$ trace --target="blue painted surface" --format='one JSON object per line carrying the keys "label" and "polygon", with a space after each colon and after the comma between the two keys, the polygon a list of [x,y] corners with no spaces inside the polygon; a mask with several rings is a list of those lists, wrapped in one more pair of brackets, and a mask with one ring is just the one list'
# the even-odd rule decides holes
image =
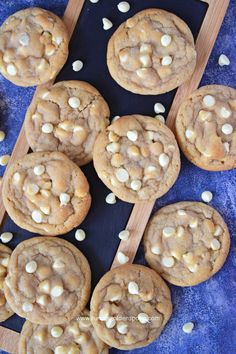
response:
{"label": "blue painted surface", "polygon": [[[187,288],[171,287],[174,310],[173,316],[159,339],[146,348],[135,350],[128,353],[197,354],[236,354],[236,303],[235,299],[236,285],[235,270],[236,262],[235,221],[236,199],[235,193],[236,183],[236,171],[212,173],[201,170],[191,164],[182,156],[182,169],[178,181],[166,196],[157,201],[155,208],[180,200],[199,200],[202,190],[211,190],[214,195],[211,205],[220,211],[229,226],[232,238],[230,254],[222,270],[210,280],[195,287]],[[105,45],[112,31],[104,32],[101,28],[101,17],[108,16],[114,23],[114,29],[125,19],[141,8],[159,6],[175,12],[187,21],[194,33],[199,25],[195,11],[191,11],[189,6],[199,6],[199,13],[204,11],[197,0],[144,0],[130,0],[131,10],[128,14],[120,14],[116,9],[117,0],[102,0],[97,4],[92,4],[87,0],[86,7],[83,11],[77,30],[78,34],[72,41],[70,57],[59,78],[88,80],[98,88],[107,100],[111,108],[112,115],[137,112],[153,115],[153,104],[157,101],[163,102],[166,106],[170,104],[173,94],[156,97],[143,97],[129,93],[117,86],[108,75],[105,63]],[[97,178],[91,164],[84,169],[89,179],[94,202],[91,211],[82,226],[87,232],[88,238],[79,246],[89,260],[92,268],[94,285],[103,273],[108,270],[118,243],[117,233],[125,226],[132,205],[120,201],[114,206],[108,206],[103,202],[108,191]],[[236,9],[235,0],[231,3],[201,84],[219,83],[236,87],[236,55],[235,51],[236,31],[235,27]],[[15,87],[0,76],[0,130],[4,130],[7,134],[5,141],[0,144],[0,154],[10,153],[20,130],[27,107],[31,100],[34,89]],[[50,9],[61,16],[66,5],[67,0],[7,0],[0,8],[0,23],[12,13],[24,7],[39,6]],[[14,232],[15,237],[10,246],[14,247],[20,240],[30,237],[30,233],[24,231],[17,227],[8,219],[3,228]],[[71,62],[80,57],[85,63],[84,69],[75,75],[71,68]],[[231,61],[231,66],[220,68],[217,63],[220,53],[226,53]],[[193,333],[189,335],[182,333],[182,325],[189,320],[196,324]],[[4,323],[8,327],[19,330],[22,322],[16,316]],[[134,262],[145,263],[141,246]],[[74,242],[73,232],[65,237]],[[118,350],[112,349],[110,353],[117,354]],[[92,55],[91,46],[96,54]],[[0,169],[1,175],[4,169]]]}

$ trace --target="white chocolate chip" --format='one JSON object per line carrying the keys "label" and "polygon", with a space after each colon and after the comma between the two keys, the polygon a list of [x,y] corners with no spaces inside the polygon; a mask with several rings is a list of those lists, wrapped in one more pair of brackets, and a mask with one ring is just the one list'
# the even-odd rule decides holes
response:
{"label": "white chocolate chip", "polygon": [[50,332],[51,332],[52,337],[57,338],[59,338],[63,333],[63,328],[59,326],[56,326],[52,327]]}
{"label": "white chocolate chip", "polygon": [[210,95],[206,95],[205,97],[204,95],[203,102],[206,107],[213,107],[215,104],[215,99],[214,97]]}
{"label": "white chocolate chip", "polygon": [[114,317],[111,317],[107,319],[106,322],[106,327],[110,329],[114,327],[116,325],[116,321]]}
{"label": "white chocolate chip", "polygon": [[145,313],[139,313],[138,316],[138,320],[141,324],[145,324],[149,322],[149,316]]}
{"label": "white chocolate chip", "polygon": [[225,135],[229,135],[232,134],[233,130],[233,126],[230,124],[227,123],[223,125],[221,129],[222,131]]}
{"label": "white chocolate chip", "polygon": [[128,330],[128,325],[124,323],[118,323],[117,326],[117,331],[121,334],[127,334]]}
{"label": "white chocolate chip", "polygon": [[149,54],[144,54],[140,56],[139,59],[143,67],[151,67],[152,63],[152,62],[151,58]]}
{"label": "white chocolate chip", "polygon": [[219,56],[218,63],[222,68],[222,66],[226,66],[230,65],[230,61],[228,57],[226,55],[222,54]]}
{"label": "white chocolate chip", "polygon": [[208,203],[212,200],[213,196],[213,194],[209,191],[204,191],[201,195],[202,200],[207,203]]}
{"label": "white chocolate chip", "polygon": [[138,132],[135,130],[131,131],[128,131],[127,133],[127,137],[130,141],[135,142],[138,138]]}
{"label": "white chocolate chip", "polygon": [[164,256],[162,259],[162,264],[166,267],[170,268],[171,266],[172,268],[175,262],[173,257],[169,256]]}
{"label": "white chocolate chip", "polygon": [[217,236],[221,236],[223,232],[222,228],[218,225],[217,225],[214,232],[214,236],[219,237]]}
{"label": "white chocolate chip", "polygon": [[198,226],[198,222],[197,218],[193,218],[195,219],[192,219],[189,223],[190,228],[196,228]]}
{"label": "white chocolate chip", "polygon": [[116,142],[113,142],[111,143],[106,146],[106,150],[111,153],[113,153],[111,154],[115,153],[119,152],[120,148],[120,144]]}
{"label": "white chocolate chip", "polygon": [[37,210],[33,210],[32,214],[31,215],[33,220],[37,223],[41,223],[43,219],[43,215],[42,215],[41,211]]}
{"label": "white chocolate chip", "polygon": [[53,128],[54,128],[52,124],[50,123],[46,123],[44,124],[43,124],[42,128],[42,132],[46,134],[49,134],[53,132]]}
{"label": "white chocolate chip", "polygon": [[211,242],[211,246],[212,250],[219,250],[221,246],[220,242],[216,239],[214,238]]}
{"label": "white chocolate chip", "polygon": [[75,109],[79,107],[80,105],[80,99],[76,97],[70,97],[68,101],[69,106]]}
{"label": "white chocolate chip", "polygon": [[129,174],[126,169],[122,168],[117,168],[119,169],[116,169],[115,173],[116,177],[118,180],[119,181],[123,183],[127,182],[129,179]]}
{"label": "white chocolate chip", "polygon": [[67,205],[70,201],[70,195],[66,193],[61,193],[59,197],[60,201],[60,205],[62,206]]}
{"label": "white chocolate chip", "polygon": [[122,240],[128,241],[127,240],[129,239],[130,233],[128,230],[122,230],[118,235],[118,237]]}
{"label": "white chocolate chip", "polygon": [[28,46],[30,37],[29,36],[27,33],[23,33],[20,35],[19,42],[22,46]]}
{"label": "white chocolate chip", "polygon": [[8,64],[7,67],[7,73],[12,76],[15,76],[17,74],[17,70],[14,64]]}
{"label": "white chocolate chip", "polygon": [[46,306],[48,303],[48,299],[49,301],[48,295],[44,295],[46,294],[38,296],[36,301],[39,305],[44,306]]}
{"label": "white chocolate chip", "polygon": [[53,269],[61,269],[65,267],[65,263],[61,260],[60,259],[56,259],[53,264]]}
{"label": "white chocolate chip", "polygon": [[178,226],[177,229],[177,234],[176,232],[177,236],[178,237],[182,237],[184,235],[185,231],[184,227],[180,226]]}
{"label": "white chocolate chip", "polygon": [[71,350],[70,352],[68,351],[67,350],[65,346],[57,346],[56,348],[55,346],[54,354],[68,354],[66,353],[70,354]]}
{"label": "white chocolate chip", "polygon": [[49,215],[50,213],[50,207],[48,206],[44,206],[40,207],[40,209],[45,215]]}
{"label": "white chocolate chip", "polygon": [[42,175],[45,171],[45,167],[42,165],[37,165],[36,167],[35,165],[33,172],[34,170],[34,174],[38,176]]}
{"label": "white chocolate chip", "polygon": [[124,254],[123,252],[119,251],[117,255],[118,261],[120,264],[125,264],[129,261],[129,257]]}
{"label": "white chocolate chip", "polygon": [[58,285],[54,286],[51,290],[51,296],[54,297],[58,297],[62,295],[64,291],[63,287],[61,285]]}
{"label": "white chocolate chip", "polygon": [[78,72],[83,68],[83,62],[81,60],[77,60],[73,62],[72,65],[73,71]]}
{"label": "white chocolate chip", "polygon": [[139,293],[139,288],[137,283],[133,281],[132,281],[128,283],[128,292],[133,295],[138,295]]}
{"label": "white chocolate chip", "polygon": [[121,116],[117,115],[113,117],[112,122],[112,123],[119,119],[120,117]]}
{"label": "white chocolate chip", "polygon": [[32,261],[28,262],[25,266],[25,270],[26,272],[32,274],[30,273],[34,273],[37,269],[37,265],[36,261]]}
{"label": "white chocolate chip", "polygon": [[22,310],[27,313],[27,312],[31,312],[33,309],[33,305],[32,304],[28,302],[24,302],[22,305]]}
{"label": "white chocolate chip", "polygon": [[43,280],[39,285],[39,291],[44,293],[49,294],[50,292],[50,282],[46,279],[47,280]]}
{"label": "white chocolate chip", "polygon": [[142,186],[142,182],[139,180],[135,180],[131,181],[131,189],[135,191],[141,190],[140,189]]}
{"label": "white chocolate chip", "polygon": [[202,110],[200,110],[197,118],[201,121],[203,122],[210,118],[212,115],[212,113],[208,111]]}
{"label": "white chocolate chip", "polygon": [[152,246],[151,248],[151,252],[156,255],[160,255],[161,253],[161,248],[158,246]]}
{"label": "white chocolate chip", "polygon": [[62,43],[63,39],[63,38],[59,36],[55,38],[54,39],[54,40],[58,46],[59,45]]}
{"label": "white chocolate chip", "polygon": [[220,110],[220,113],[221,117],[226,119],[230,117],[231,113],[232,112],[224,107],[223,106]]}
{"label": "white chocolate chip", "polygon": [[39,191],[39,186],[36,184],[29,184],[26,189],[26,193],[30,195],[36,195]]}
{"label": "white chocolate chip", "polygon": [[161,167],[167,167],[169,164],[169,158],[167,154],[163,153],[159,156],[159,163]]}
{"label": "white chocolate chip", "polygon": [[1,234],[0,239],[2,243],[7,243],[11,241],[13,237],[13,234],[10,232],[5,232]]}
{"label": "white chocolate chip", "polygon": [[49,91],[45,91],[43,92],[41,97],[43,98],[41,99],[44,99],[48,97],[50,93]]}
{"label": "white chocolate chip", "polygon": [[148,138],[151,140],[155,139],[154,138],[154,132],[152,131],[147,131]]}
{"label": "white chocolate chip", "polygon": [[194,265],[189,265],[187,266],[190,272],[194,273],[198,271],[198,265],[196,264],[192,264]]}
{"label": "white chocolate chip", "polygon": [[130,9],[130,5],[129,3],[125,1],[121,1],[117,6],[119,11],[123,13],[125,13],[129,11]]}
{"label": "white chocolate chip", "polygon": [[102,308],[99,312],[99,316],[98,316],[100,321],[107,321],[109,317],[109,313],[108,309]]}
{"label": "white chocolate chip", "polygon": [[159,114],[154,117],[157,119],[164,124],[165,124],[165,119],[163,115],[161,115]]}
{"label": "white chocolate chip", "polygon": [[141,43],[140,49],[140,53],[144,54],[143,53],[147,54],[145,53],[151,54],[152,52],[152,46],[151,44],[143,43],[142,45]]}
{"label": "white chocolate chip", "polygon": [[115,204],[116,202],[116,198],[114,193],[110,193],[106,196],[105,200],[107,204]]}
{"label": "white chocolate chip", "polygon": [[5,138],[5,133],[2,131],[0,131],[0,142],[2,142]]}
{"label": "white chocolate chip", "polygon": [[103,25],[103,29],[106,30],[110,30],[108,29],[112,28],[113,24],[108,18],[104,18],[102,19]]}
{"label": "white chocolate chip", "polygon": [[169,46],[172,40],[171,36],[167,34],[164,34],[163,36],[162,34],[161,41],[162,46],[166,47]]}
{"label": "white chocolate chip", "polygon": [[164,56],[162,59],[161,64],[164,66],[169,66],[172,62],[172,57],[167,55],[168,56]]}
{"label": "white chocolate chip", "polygon": [[186,138],[190,140],[191,139],[195,136],[194,132],[190,129],[186,129],[185,134]]}
{"label": "white chocolate chip", "polygon": [[98,0],[90,0],[91,3],[98,3],[100,1]]}
{"label": "white chocolate chip", "polygon": [[175,233],[175,228],[171,227],[165,227],[163,230],[163,236],[167,238],[173,236]]}
{"label": "white chocolate chip", "polygon": [[154,110],[156,114],[163,113],[165,112],[165,107],[160,103],[155,103],[154,108]]}
{"label": "white chocolate chip", "polygon": [[178,216],[185,216],[188,214],[184,211],[186,210],[180,209],[177,211]]}
{"label": "white chocolate chip", "polygon": [[182,329],[185,333],[190,334],[192,331],[194,327],[194,326],[193,322],[189,322],[185,323],[182,327]]}
{"label": "white chocolate chip", "polygon": [[1,156],[0,157],[0,166],[6,166],[8,163],[10,159],[10,155],[3,155]]}
{"label": "white chocolate chip", "polygon": [[17,184],[18,183],[20,182],[21,176],[19,172],[15,172],[13,176],[13,182]]}
{"label": "white chocolate chip", "polygon": [[80,229],[77,229],[75,233],[75,239],[78,241],[82,241],[86,238],[86,234],[85,234],[84,230]]}

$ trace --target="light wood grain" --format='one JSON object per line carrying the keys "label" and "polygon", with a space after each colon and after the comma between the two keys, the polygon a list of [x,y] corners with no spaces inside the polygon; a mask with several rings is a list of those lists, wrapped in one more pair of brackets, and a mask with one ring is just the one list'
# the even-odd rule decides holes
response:
{"label": "light wood grain", "polygon": [[[204,19],[196,42],[197,58],[197,62],[195,70],[190,80],[184,84],[178,89],[174,99],[166,121],[167,126],[174,131],[175,120],[180,105],[184,98],[185,98],[194,90],[198,87],[202,77],[209,58],[227,9],[230,0],[201,0],[207,2],[209,6]],[[120,265],[117,256],[120,251],[129,257],[129,263],[132,263],[136,254],[144,232],[147,223],[155,202],[151,201],[146,203],[140,203],[135,205],[131,214],[126,228],[131,231],[130,239],[127,241],[122,240],[119,245],[112,266],[114,268]],[[134,226],[138,225],[139,229]]]}
{"label": "light wood grain", "polygon": [[18,346],[19,334],[16,332],[6,328],[2,327],[0,327],[0,348],[5,351],[12,354],[16,354],[18,353],[17,346]]}
{"label": "light wood grain", "polygon": [[[72,35],[80,14],[85,0],[69,0],[67,7],[64,14],[63,19],[67,27],[70,38]],[[15,161],[19,158],[25,155],[29,150],[29,146],[26,139],[25,134],[24,125],[23,125],[11,155],[10,161],[9,162],[7,168]],[[2,200],[2,183],[0,189],[0,226],[4,219],[5,213],[5,209]],[[48,87],[53,84],[53,80],[49,82],[40,86],[40,88],[44,87]],[[37,88],[34,95],[36,95],[39,88]],[[4,180],[4,175],[3,178]]]}

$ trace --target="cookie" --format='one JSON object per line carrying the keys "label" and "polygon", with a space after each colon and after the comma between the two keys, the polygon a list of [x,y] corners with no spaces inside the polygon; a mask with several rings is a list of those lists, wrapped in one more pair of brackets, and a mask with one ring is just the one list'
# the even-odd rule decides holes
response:
{"label": "cookie", "polygon": [[223,265],[229,252],[230,240],[228,229],[221,215],[213,208],[202,203],[196,202],[180,202],[161,208],[150,220],[146,229],[144,239],[145,257],[150,266],[160,274],[165,279],[171,283],[180,286],[190,286],[195,285],[207,280],[217,272]]}
{"label": "cookie", "polygon": [[11,253],[12,253],[11,249],[4,245],[0,244],[0,322],[4,321],[13,315],[13,312],[10,307],[6,300],[3,288],[5,277],[7,276],[8,266],[10,258]]}
{"label": "cookie", "polygon": [[176,131],[179,144],[186,157],[194,164],[203,169],[213,171],[220,171],[232,169],[236,167],[236,90],[229,87],[217,85],[211,85],[202,87],[191,94],[181,105],[176,120]]}
{"label": "cookie", "polygon": [[60,354],[64,353],[77,354],[81,353],[86,354],[108,354],[108,346],[98,338],[90,321],[90,315],[88,310],[84,310],[82,314],[76,319],[67,324],[63,324],[59,326],[34,324],[28,321],[25,322],[21,332],[18,346],[19,354],[29,354],[27,353],[36,354]]}
{"label": "cookie", "polygon": [[56,77],[57,73],[61,70],[67,59],[68,55],[68,46],[69,38],[66,27],[60,18],[54,14],[46,10],[38,8],[28,8],[17,12],[6,19],[0,28],[0,71],[4,77],[13,83],[20,86],[33,86],[47,82]]}
{"label": "cookie", "polygon": [[134,93],[146,95],[155,95],[168,92],[179,86],[191,76],[195,68],[196,62],[196,53],[193,36],[189,28],[185,22],[174,14],[158,9],[147,9],[138,13],[121,24],[112,36],[108,44],[107,55],[107,64],[111,75],[116,82],[125,89]]}
{"label": "cookie", "polygon": [[70,321],[80,314],[85,307],[90,295],[91,274],[89,265],[87,260],[81,252],[74,246],[65,240],[54,237],[35,237],[22,242],[16,247],[12,254],[9,264],[8,274],[4,285],[5,295],[7,300],[14,311],[20,316],[25,318],[34,323],[40,324],[51,325],[65,323]]}
{"label": "cookie", "polygon": [[27,140],[33,151],[59,151],[64,153],[78,165],[83,165],[91,161],[94,143],[99,132],[104,131],[109,123],[109,116],[110,114],[108,105],[98,91],[88,83],[80,81],[62,81],[52,86],[48,89],[39,89],[30,106],[26,114],[25,129]]}
{"label": "cookie", "polygon": [[169,190],[176,180],[178,176],[180,168],[180,156],[178,147],[174,136],[168,127],[156,119],[149,117],[138,115],[121,117],[108,127],[106,131],[101,133],[96,140],[94,148],[94,166],[99,177],[108,188],[118,197],[122,200],[132,203],[143,201],[154,200],[162,196]]}
{"label": "cookie", "polygon": [[40,153],[38,152],[25,155],[24,157],[13,163],[7,171],[4,179],[2,192],[4,205],[7,212],[13,221],[20,227],[29,231],[43,235],[55,235],[64,234],[80,224],[86,216],[90,207],[91,201],[91,197],[89,193],[89,185],[85,176],[78,166],[70,160],[64,154],[57,152],[51,152]]}
{"label": "cookie", "polygon": [[104,275],[97,285],[92,296],[91,303],[91,320],[97,334],[104,342],[113,347],[124,350],[133,349],[145,346],[149,344],[159,336],[170,317],[172,312],[172,306],[170,292],[167,286],[160,276],[150,269],[141,265],[135,265],[129,264],[117,268],[110,271]]}

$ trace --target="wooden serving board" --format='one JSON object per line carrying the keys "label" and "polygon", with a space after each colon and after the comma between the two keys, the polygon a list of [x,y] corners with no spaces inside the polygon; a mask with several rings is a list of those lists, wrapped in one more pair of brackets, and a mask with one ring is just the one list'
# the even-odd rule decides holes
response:
{"label": "wooden serving board", "polygon": [[[176,115],[180,104],[186,96],[188,96],[192,91],[198,87],[200,82],[209,58],[223,20],[230,0],[198,0],[209,4],[196,41],[197,57],[197,63],[195,71],[191,79],[180,87],[177,91],[167,118],[167,125],[173,130]],[[128,241],[121,241],[118,248],[111,267],[112,268],[119,266],[117,258],[117,254],[120,250],[129,257],[129,262],[132,263],[134,259],[147,223],[155,203],[152,202],[139,203],[134,205],[127,224],[126,229],[130,231],[130,237]],[[84,4],[84,0],[69,0],[68,5],[64,14],[64,19],[71,37],[72,35]],[[10,353],[17,354],[17,345],[19,334],[16,332],[0,326],[0,349],[4,350]],[[8,166],[16,160],[24,155],[28,152],[29,148],[26,141],[25,134],[23,125],[11,156]],[[0,224],[4,224],[5,210],[2,202],[1,193],[1,186],[0,189]],[[52,82],[45,84],[45,86],[52,84]]]}

